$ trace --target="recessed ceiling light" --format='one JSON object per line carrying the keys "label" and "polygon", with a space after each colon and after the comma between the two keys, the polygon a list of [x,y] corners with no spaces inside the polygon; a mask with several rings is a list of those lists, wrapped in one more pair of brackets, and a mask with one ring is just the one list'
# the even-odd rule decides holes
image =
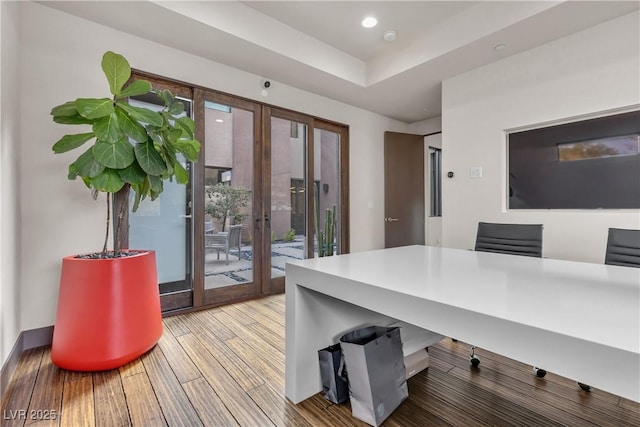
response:
{"label": "recessed ceiling light", "polygon": [[371,16],[364,18],[361,24],[363,27],[367,28],[371,28],[376,26],[377,24],[377,19]]}
{"label": "recessed ceiling light", "polygon": [[507,46],[504,44],[499,44],[494,47],[494,51],[498,51],[502,50]]}
{"label": "recessed ceiling light", "polygon": [[215,121],[219,123],[222,123],[223,121],[223,119],[216,119]]}

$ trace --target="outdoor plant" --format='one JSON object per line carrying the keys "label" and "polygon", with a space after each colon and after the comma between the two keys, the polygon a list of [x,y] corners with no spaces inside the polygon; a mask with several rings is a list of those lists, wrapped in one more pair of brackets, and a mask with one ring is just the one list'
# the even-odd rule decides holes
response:
{"label": "outdoor plant", "polygon": [[205,188],[208,200],[205,208],[205,212],[214,218],[221,221],[222,225],[222,231],[225,231],[226,223],[227,218],[233,218],[236,223],[241,223],[247,215],[243,214],[241,210],[249,205],[251,192],[249,189],[239,186],[232,186],[222,183],[218,183],[214,185],[207,185]]}
{"label": "outdoor plant", "polygon": [[[69,166],[68,178],[74,180],[79,176],[92,193],[95,200],[101,192],[107,194],[107,221],[103,252],[90,255],[99,258],[123,256],[122,245],[126,240],[128,227],[128,204],[130,189],[135,192],[132,211],[136,211],[141,201],[148,197],[153,201],[163,192],[163,180],[175,178],[178,183],[187,184],[189,175],[181,161],[181,154],[188,161],[197,162],[201,144],[194,138],[194,121],[184,115],[184,105],[176,99],[170,91],[160,90],[156,93],[165,107],[159,112],[127,104],[127,97],[144,95],[152,91],[152,86],[148,81],[138,80],[130,82],[131,70],[129,63],[122,55],[109,51],[103,55],[101,65],[109,86],[111,96],[102,98],[79,98],[54,107],[51,112],[54,122],[61,124],[91,126],[85,132],[65,135],[52,146],[55,153],[63,153],[80,147],[93,140],[92,144]],[[111,220],[116,215],[114,252],[107,252],[107,245]],[[112,214],[111,202],[112,194],[118,211]]]}
{"label": "outdoor plant", "polygon": [[296,233],[295,229],[291,228],[283,234],[283,241],[290,242],[294,240]]}
{"label": "outdoor plant", "polygon": [[336,223],[336,206],[333,205],[332,209],[326,209],[324,219],[324,227],[319,224],[320,218],[320,208],[317,191],[315,197],[315,206],[314,225],[318,248],[318,257],[334,256]]}

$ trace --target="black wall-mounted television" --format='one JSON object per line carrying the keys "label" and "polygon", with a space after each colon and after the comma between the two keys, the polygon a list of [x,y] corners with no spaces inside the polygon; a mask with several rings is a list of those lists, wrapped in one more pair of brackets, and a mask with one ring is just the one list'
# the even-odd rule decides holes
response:
{"label": "black wall-mounted television", "polygon": [[508,209],[640,209],[640,110],[623,113],[508,134],[508,151],[509,185]]}

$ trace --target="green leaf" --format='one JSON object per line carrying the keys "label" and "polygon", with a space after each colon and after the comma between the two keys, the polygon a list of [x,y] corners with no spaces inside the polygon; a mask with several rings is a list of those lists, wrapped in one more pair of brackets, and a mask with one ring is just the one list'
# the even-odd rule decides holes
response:
{"label": "green leaf", "polygon": [[88,133],[77,134],[67,135],[63,136],[60,140],[55,143],[52,148],[54,152],[58,154],[66,152],[76,148],[82,145],[87,141],[96,136],[92,131]]}
{"label": "green leaf", "polygon": [[108,116],[98,119],[93,125],[93,130],[95,134],[98,139],[106,142],[113,143],[123,138],[124,133],[119,124],[117,116],[115,112],[114,112]]}
{"label": "green leaf", "polygon": [[120,92],[119,97],[123,98],[126,97],[136,96],[143,95],[149,93],[152,89],[152,84],[145,80],[136,80],[130,84]]}
{"label": "green leaf", "polygon": [[107,98],[96,99],[94,98],[77,98],[76,103],[77,111],[84,117],[90,119],[96,119],[110,115],[114,110],[113,101]]}
{"label": "green leaf", "polygon": [[200,148],[200,143],[195,140],[179,140],[174,143],[175,148],[187,158],[190,162],[197,162],[199,154]]}
{"label": "green leaf", "polygon": [[154,194],[155,193],[157,198],[158,194],[162,192],[163,188],[162,181],[161,177],[150,175],[148,177],[151,192],[152,200],[155,199]]}
{"label": "green leaf", "polygon": [[166,179],[170,179],[171,181],[174,174],[174,172],[173,163],[169,162],[166,163],[167,169],[167,170],[163,175],[162,173],[161,178]]}
{"label": "green leaf", "polygon": [[76,107],[76,101],[69,101],[65,103],[52,108],[50,114],[55,117],[56,116],[73,116],[78,114]]}
{"label": "green leaf", "polygon": [[91,184],[96,190],[111,193],[115,193],[121,189],[125,185],[116,171],[112,169],[107,168],[99,175],[91,180]]}
{"label": "green leaf", "polygon": [[162,116],[157,112],[141,107],[135,107],[125,103],[121,102],[117,102],[116,105],[123,110],[133,119],[140,122],[155,126],[163,126],[163,121]]}
{"label": "green leaf", "polygon": [[149,137],[155,142],[159,145],[163,145],[165,141],[164,136],[164,134],[161,128],[154,126],[148,126],[146,129]]}
{"label": "green leaf", "polygon": [[148,138],[147,132],[143,126],[133,119],[120,108],[116,108],[116,114],[121,128],[128,137],[139,143],[146,142]]}
{"label": "green leaf", "polygon": [[138,208],[142,198],[139,191],[136,191],[134,186],[132,184],[132,188],[134,188],[134,194],[135,192],[134,199],[134,203],[132,208],[132,212],[136,212]]}
{"label": "green leaf", "polygon": [[131,75],[131,69],[127,60],[123,56],[107,50],[103,56],[101,65],[109,84],[111,93],[116,96],[119,96],[122,88],[129,79]]}
{"label": "green leaf", "polygon": [[167,90],[158,90],[157,92],[157,96],[161,99],[164,105],[168,107],[169,106],[173,103],[175,98],[171,91]]}
{"label": "green leaf", "polygon": [[132,184],[131,186],[135,193],[134,204],[132,210],[134,212],[136,212],[139,206],[140,202],[148,196],[150,189],[149,181],[145,178],[141,184]]}
{"label": "green leaf", "polygon": [[85,118],[79,115],[76,110],[76,114],[71,116],[54,116],[53,119],[54,122],[60,124],[68,124],[72,125],[83,124],[94,124],[95,120]]}
{"label": "green leaf", "polygon": [[69,165],[68,170],[68,179],[70,180],[74,180],[77,178],[78,174],[75,167],[75,163],[73,163]]}
{"label": "green leaf", "polygon": [[136,158],[141,167],[147,174],[152,175],[159,176],[166,172],[167,168],[162,158],[153,145],[153,143],[147,142],[141,144],[137,144],[134,148]]}
{"label": "green leaf", "polygon": [[184,104],[178,101],[171,104],[168,109],[168,113],[172,115],[172,116],[176,116],[182,114],[184,111]]}
{"label": "green leaf", "polygon": [[79,175],[83,177],[94,178],[101,174],[104,170],[105,166],[96,161],[93,152],[93,147],[92,147],[79,156],[77,160],[70,166],[70,172],[72,165],[76,175]]}
{"label": "green leaf", "polygon": [[122,180],[131,184],[141,184],[145,181],[146,174],[140,167],[137,162],[133,162],[131,165],[124,169],[118,170],[118,174]]}
{"label": "green leaf", "polygon": [[181,163],[177,162],[174,165],[174,171],[176,178],[177,183],[182,184],[187,184],[189,181],[189,175],[187,171],[182,165]]}
{"label": "green leaf", "polygon": [[170,164],[172,164],[178,161],[176,156],[177,152],[176,148],[174,146],[170,141],[166,141],[164,145],[160,147],[162,157],[165,159],[165,163]]}
{"label": "green leaf", "polygon": [[174,128],[170,129],[165,131],[165,132],[167,140],[173,143],[174,143],[181,137],[183,133],[181,129],[177,128]]}
{"label": "green leaf", "polygon": [[87,177],[81,177],[81,178],[83,182],[87,188],[91,189],[92,185],[91,184],[91,179]]}
{"label": "green leaf", "polygon": [[189,138],[193,138],[195,129],[195,125],[194,121],[190,118],[185,116],[186,117],[182,117],[175,120],[175,124],[186,132],[189,137]]}
{"label": "green leaf", "polygon": [[97,141],[93,148],[93,154],[96,160],[108,168],[117,169],[123,169],[129,166],[135,160],[135,156],[133,146],[124,138],[114,143],[111,143],[103,141]]}

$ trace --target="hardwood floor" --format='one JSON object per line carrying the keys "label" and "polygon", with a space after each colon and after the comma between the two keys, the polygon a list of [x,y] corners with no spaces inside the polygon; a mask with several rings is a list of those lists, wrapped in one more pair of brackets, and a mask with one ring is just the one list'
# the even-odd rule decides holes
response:
{"label": "hardwood floor", "polygon": [[[284,398],[284,294],[272,297],[164,319],[165,332],[158,345],[145,356],[117,370],[95,373],[77,373],[60,370],[51,364],[49,347],[36,348],[25,352],[2,400],[2,426],[236,426],[366,426],[352,417],[349,405],[333,405],[319,394],[295,406]],[[446,339],[430,348],[431,367],[408,380],[409,397],[383,425],[388,426],[594,426],[640,426],[640,405],[596,389],[589,393],[579,389],[575,382],[550,373],[543,380],[534,376],[530,366],[478,349],[482,362],[478,369],[470,368],[468,360],[468,345]]]}

